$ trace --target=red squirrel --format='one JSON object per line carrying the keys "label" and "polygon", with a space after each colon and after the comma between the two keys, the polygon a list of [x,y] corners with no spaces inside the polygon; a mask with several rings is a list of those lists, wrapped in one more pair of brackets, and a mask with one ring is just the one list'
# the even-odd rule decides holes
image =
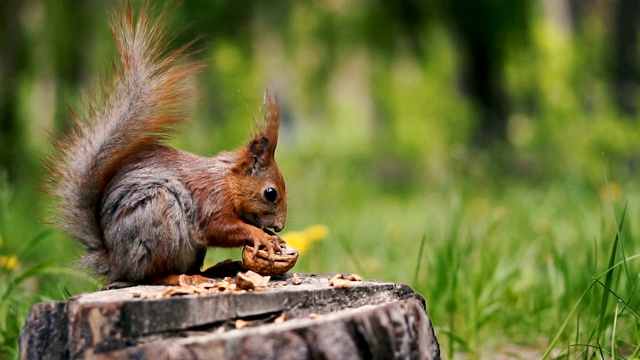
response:
{"label": "red squirrel", "polygon": [[192,76],[203,66],[188,58],[189,44],[168,53],[163,23],[168,14],[166,8],[154,19],[149,14],[149,4],[145,2],[136,19],[129,3],[124,13],[112,17],[111,26],[119,56],[119,64],[113,66],[113,82],[98,89],[99,97],[92,93],[86,104],[86,115],[82,118],[71,111],[74,122],[69,132],[54,142],[54,153],[47,163],[52,175],[49,190],[57,199],[58,226],[87,248],[82,262],[91,268],[95,274],[106,277],[109,283],[142,284],[176,284],[181,274],[200,276],[207,247],[234,247],[253,244],[255,251],[262,244],[271,252],[278,252],[283,240],[268,229],[278,232],[284,228],[287,212],[287,194],[284,180],[274,158],[279,132],[279,112],[275,97],[265,90],[265,117],[246,146],[206,158],[164,145],[177,125],[185,122],[185,110],[193,96]]}

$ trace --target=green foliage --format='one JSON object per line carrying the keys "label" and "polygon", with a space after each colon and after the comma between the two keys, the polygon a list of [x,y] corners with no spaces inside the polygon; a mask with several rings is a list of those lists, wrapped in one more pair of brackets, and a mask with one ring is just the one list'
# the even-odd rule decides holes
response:
{"label": "green foliage", "polygon": [[[18,337],[31,305],[37,302],[62,300],[74,293],[96,290],[100,287],[97,281],[89,278],[81,272],[67,265],[71,260],[69,254],[61,256],[51,242],[54,237],[51,231],[35,221],[34,213],[17,206],[17,201],[28,199],[25,195],[17,196],[8,182],[4,173],[0,171],[0,358],[16,358]],[[32,233],[36,233],[31,237],[25,237]],[[26,231],[29,226],[31,231]]]}
{"label": "green foliage", "polygon": [[[445,357],[492,358],[504,353],[529,354],[533,357],[638,357],[640,353],[639,282],[640,191],[636,180],[640,121],[620,116],[613,105],[602,60],[608,50],[606,27],[589,17],[581,35],[562,32],[539,12],[525,13],[528,45],[502,49],[506,90],[512,102],[507,127],[507,142],[482,151],[469,144],[478,120],[476,107],[461,91],[459,68],[464,56],[445,22],[434,15],[417,32],[417,44],[401,36],[397,27],[387,32],[378,22],[392,21],[386,8],[354,2],[286,2],[282,9],[271,3],[253,2],[244,13],[231,3],[214,2],[201,9],[190,2],[176,12],[176,18],[190,26],[176,37],[189,39],[195,31],[208,43],[199,54],[208,66],[198,79],[201,92],[193,122],[173,145],[207,156],[243,144],[254,120],[262,114],[259,105],[264,85],[278,93],[283,123],[277,158],[287,182],[290,203],[287,232],[322,223],[329,228],[329,238],[313,244],[298,262],[296,272],[357,272],[365,278],[407,282],[425,296]],[[61,300],[77,293],[99,289],[100,284],[73,265],[80,248],[43,223],[50,200],[36,189],[46,176],[36,160],[49,150],[45,133],[70,119],[60,111],[67,103],[82,115],[77,98],[113,51],[102,6],[86,9],[88,21],[79,22],[82,32],[63,26],[66,7],[37,1],[24,14],[31,69],[17,80],[17,113],[26,131],[27,181],[0,183],[0,357],[16,355],[18,333],[31,304],[40,301]],[[88,51],[81,51],[80,68],[66,64],[64,50],[79,42],[46,39],[83,33]],[[206,262],[239,257],[240,251],[211,249]],[[243,29],[236,31],[232,24],[240,18]],[[602,168],[613,181],[604,180]],[[416,45],[424,56],[415,56]],[[50,57],[61,64],[47,64]]]}

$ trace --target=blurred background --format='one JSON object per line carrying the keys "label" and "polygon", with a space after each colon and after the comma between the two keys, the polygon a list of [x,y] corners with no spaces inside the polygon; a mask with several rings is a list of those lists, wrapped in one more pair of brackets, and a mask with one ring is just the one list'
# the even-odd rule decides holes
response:
{"label": "blurred background", "polygon": [[[206,156],[243,145],[260,114],[264,87],[276,92],[283,119],[277,158],[289,190],[289,217],[284,236],[305,249],[295,270],[306,272],[356,272],[369,279],[407,282],[424,296],[446,357],[477,358],[508,354],[527,357],[580,355],[599,348],[624,357],[639,353],[638,244],[633,235],[640,234],[637,176],[640,167],[639,58],[640,2],[633,0],[448,0],[201,1],[185,1],[173,10],[169,27],[177,45],[198,37],[196,58],[208,65],[197,79],[199,97],[190,124],[172,145]],[[15,356],[16,338],[30,304],[100,289],[101,283],[73,264],[81,250],[74,242],[44,224],[50,199],[37,188],[47,179],[41,160],[50,150],[50,135],[61,131],[71,119],[68,107],[83,115],[82,98],[107,70],[115,50],[107,20],[117,3],[95,0],[3,0],[0,4],[0,355]],[[212,250],[207,257],[208,265],[228,257],[238,258],[240,250]]]}

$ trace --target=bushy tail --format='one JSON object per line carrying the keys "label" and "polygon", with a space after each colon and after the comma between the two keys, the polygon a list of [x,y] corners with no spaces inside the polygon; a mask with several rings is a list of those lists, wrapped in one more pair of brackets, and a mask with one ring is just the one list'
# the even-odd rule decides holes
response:
{"label": "bushy tail", "polygon": [[[75,121],[68,133],[53,143],[56,153],[47,160],[47,166],[52,174],[48,189],[57,199],[58,207],[55,221],[59,227],[88,248],[84,261],[93,268],[97,274],[106,274],[105,249],[99,226],[98,209],[101,193],[116,171],[144,146],[165,141],[173,132],[174,125],[184,122],[184,111],[192,97],[191,76],[201,68],[200,64],[187,60],[185,56],[190,44],[168,53],[166,47],[166,35],[163,31],[164,18],[168,15],[168,8],[156,11],[145,1],[135,21],[130,3],[123,12],[111,16],[111,26],[119,54],[119,61],[113,61],[113,82],[100,87],[97,92],[92,92],[86,104],[86,117],[79,117],[72,112]],[[155,19],[150,18],[150,12],[160,13]]]}

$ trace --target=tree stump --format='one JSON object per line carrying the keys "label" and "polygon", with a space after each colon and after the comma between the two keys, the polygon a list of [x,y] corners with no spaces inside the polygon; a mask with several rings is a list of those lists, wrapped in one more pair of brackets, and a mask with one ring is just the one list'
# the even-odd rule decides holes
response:
{"label": "tree stump", "polygon": [[340,287],[329,286],[330,275],[300,275],[301,284],[294,286],[291,274],[270,280],[267,290],[149,298],[167,292],[167,286],[140,286],[78,295],[62,302],[36,304],[31,309],[20,337],[20,359],[66,359],[87,358],[110,359],[133,358],[168,359],[367,359],[440,359],[439,345],[426,310],[424,299],[407,285],[376,281],[353,281]]}

